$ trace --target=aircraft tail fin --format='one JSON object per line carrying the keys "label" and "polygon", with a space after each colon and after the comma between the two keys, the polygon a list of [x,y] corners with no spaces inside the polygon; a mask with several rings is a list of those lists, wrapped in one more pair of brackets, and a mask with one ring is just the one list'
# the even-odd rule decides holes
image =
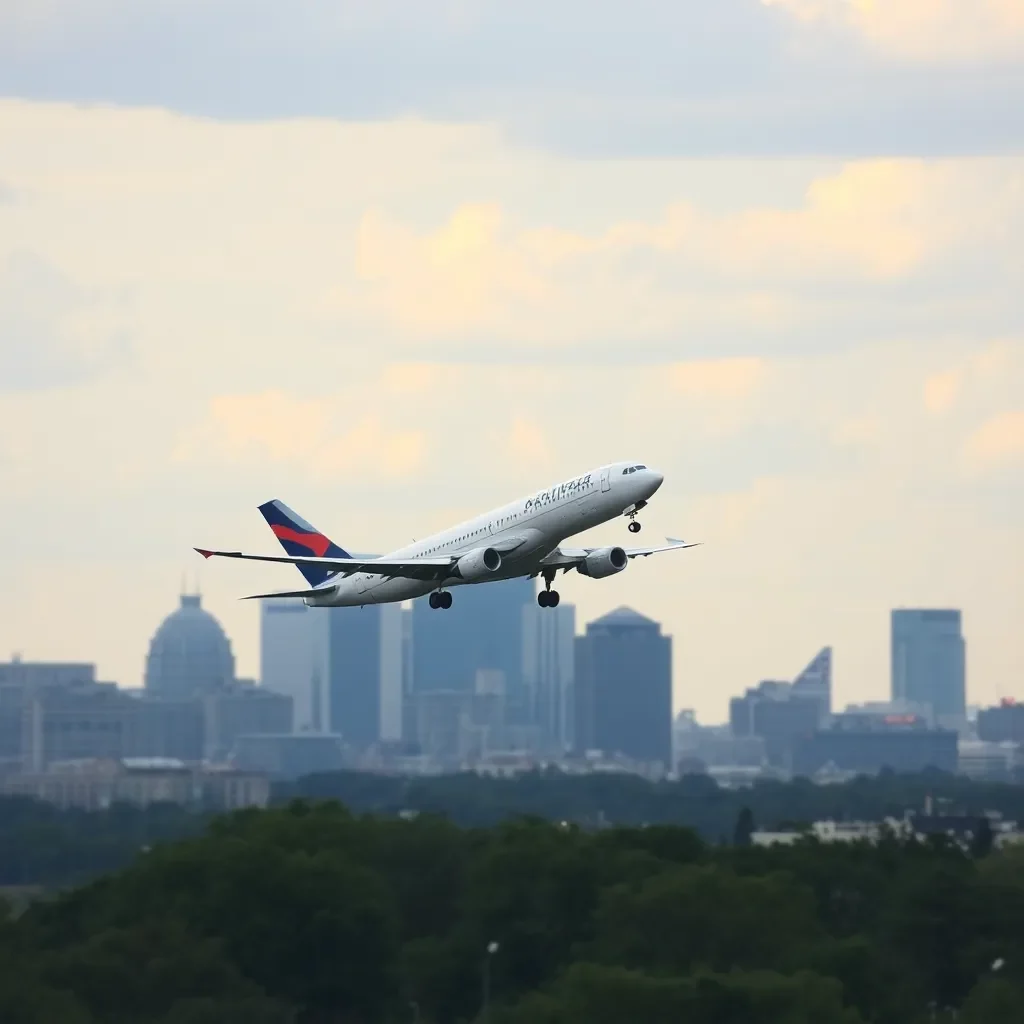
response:
{"label": "aircraft tail fin", "polygon": [[[350,558],[349,554],[279,500],[275,499],[258,506],[260,511],[287,554],[293,556],[309,556],[321,558]],[[319,566],[299,565],[298,569],[311,587],[317,587],[327,579],[331,572]]]}

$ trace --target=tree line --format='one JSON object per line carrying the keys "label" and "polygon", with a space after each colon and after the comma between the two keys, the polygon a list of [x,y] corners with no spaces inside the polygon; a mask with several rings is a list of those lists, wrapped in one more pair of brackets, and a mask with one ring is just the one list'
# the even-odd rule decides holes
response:
{"label": "tree line", "polygon": [[[927,797],[970,816],[998,810],[1011,820],[1024,821],[1024,786],[980,783],[941,773],[863,777],[841,785],[819,786],[800,779],[789,782],[764,782],[739,790],[722,789],[706,776],[691,775],[678,781],[653,783],[631,775],[570,775],[547,770],[503,779],[466,773],[437,777],[405,777],[342,771],[275,785],[273,799],[280,806],[294,799],[339,801],[354,812],[390,817],[405,813],[439,814],[464,827],[491,826],[515,817],[536,817],[590,829],[610,825],[670,824],[691,828],[710,844],[731,842],[739,815],[746,808],[757,827],[796,826],[823,819],[877,821],[923,807]],[[212,813],[165,804],[142,808],[120,805],[101,811],[61,810],[28,798],[0,798],[0,886],[61,886],[78,883],[127,865],[141,849],[172,839],[199,835]]]}
{"label": "tree line", "polygon": [[119,871],[32,904],[18,916],[0,911],[0,1019],[7,1024],[296,1024],[470,1024],[919,1024],[957,1019],[963,1024],[1003,1024],[1024,1017],[1024,850],[1009,848],[980,857],[941,837],[918,842],[888,836],[878,844],[820,844],[808,838],[789,848],[708,843],[690,829],[667,825],[597,829],[527,817],[484,827],[462,827],[437,814],[410,819],[356,814],[337,803],[296,800],[282,807],[210,819],[202,834],[152,846]]}
{"label": "tree line", "polygon": [[768,828],[826,820],[878,821],[888,817],[902,817],[908,809],[921,811],[928,797],[935,803],[971,816],[997,810],[1010,820],[1024,822],[1024,785],[984,783],[937,771],[903,775],[887,771],[875,776],[862,776],[840,785],[817,785],[801,777],[788,782],[762,781],[740,789],[724,789],[707,775],[687,775],[677,781],[650,782],[636,775],[599,773],[571,775],[551,769],[501,779],[467,772],[437,777],[406,777],[356,772],[340,772],[309,776],[276,786],[275,797],[282,802],[295,798],[338,800],[354,810],[388,815],[407,811],[442,814],[465,826],[492,825],[515,816],[533,816],[591,827],[607,824],[675,824],[695,829],[708,842],[722,842],[731,837],[739,812],[749,807],[758,826]]}

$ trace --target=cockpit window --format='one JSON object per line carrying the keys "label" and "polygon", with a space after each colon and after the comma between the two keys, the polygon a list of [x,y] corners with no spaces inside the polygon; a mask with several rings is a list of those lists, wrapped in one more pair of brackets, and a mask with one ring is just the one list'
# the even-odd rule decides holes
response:
{"label": "cockpit window", "polygon": [[642,470],[646,469],[646,465],[639,465],[634,468],[637,470]]}

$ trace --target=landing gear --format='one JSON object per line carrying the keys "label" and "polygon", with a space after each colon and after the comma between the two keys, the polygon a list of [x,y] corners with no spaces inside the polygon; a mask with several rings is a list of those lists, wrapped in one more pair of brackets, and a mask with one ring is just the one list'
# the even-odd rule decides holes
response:
{"label": "landing gear", "polygon": [[641,524],[636,521],[636,516],[639,511],[647,505],[646,501],[642,500],[629,507],[623,514],[630,520],[628,527],[629,533],[639,533],[641,529]]}
{"label": "landing gear", "polygon": [[545,583],[545,590],[538,593],[537,599],[539,607],[556,607],[560,601],[559,593],[551,589],[551,585],[555,577],[555,570],[549,569],[543,571],[543,576]]}
{"label": "landing gear", "polygon": [[449,609],[452,605],[452,593],[445,591],[436,591],[430,594],[428,601],[430,608],[435,609]]}

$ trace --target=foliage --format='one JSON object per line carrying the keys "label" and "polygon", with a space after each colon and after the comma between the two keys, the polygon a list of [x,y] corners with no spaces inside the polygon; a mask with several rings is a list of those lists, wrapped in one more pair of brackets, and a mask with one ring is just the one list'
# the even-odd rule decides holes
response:
{"label": "foliage", "polygon": [[401,811],[442,814],[462,826],[492,826],[513,817],[526,816],[596,828],[601,822],[634,826],[658,824],[679,825],[695,830],[706,842],[718,842],[721,837],[733,837],[743,809],[751,811],[747,822],[769,830],[788,822],[811,822],[825,819],[878,821],[888,817],[902,817],[907,809],[921,810],[927,798],[964,814],[982,816],[985,811],[998,811],[1011,820],[1024,821],[1024,786],[978,782],[932,770],[916,775],[898,775],[888,771],[874,777],[860,777],[844,784],[823,786],[799,778],[789,782],[763,781],[739,790],[725,790],[705,775],[687,775],[677,781],[649,782],[637,776],[611,773],[572,775],[550,769],[507,778],[493,778],[470,773],[416,779],[356,772],[342,772],[310,776],[276,786],[277,799],[337,800],[358,813],[393,815]]}
{"label": "foliage", "polygon": [[924,1024],[958,1015],[971,1024],[1024,1018],[1024,876],[1021,850],[995,850],[980,860],[947,840],[823,844],[808,838],[788,847],[708,846],[693,831],[667,826],[591,830],[534,818],[464,829],[432,814],[410,820],[354,814],[337,804],[296,801],[279,809],[238,813],[211,821],[203,834],[141,852],[120,872],[33,903],[18,917],[0,904],[0,1019],[7,1024],[287,1024],[395,1024],[417,1018],[425,1024],[463,1024],[480,1019],[482,994],[489,993],[489,1024],[619,1024],[623,1019],[662,1024]]}

